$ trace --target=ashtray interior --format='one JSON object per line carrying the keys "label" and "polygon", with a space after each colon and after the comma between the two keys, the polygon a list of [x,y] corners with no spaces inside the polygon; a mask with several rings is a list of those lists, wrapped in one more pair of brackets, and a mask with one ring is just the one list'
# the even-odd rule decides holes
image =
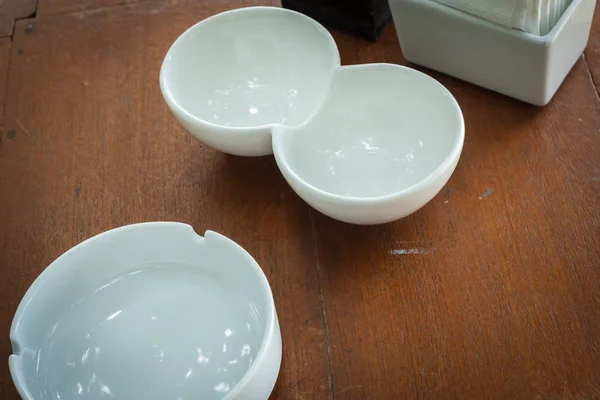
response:
{"label": "ashtray interior", "polygon": [[[22,380],[32,399],[103,399],[113,397],[123,399],[224,399],[241,382],[251,369],[272,327],[274,310],[266,281],[252,267],[253,261],[227,239],[210,231],[202,239],[188,230],[161,237],[174,237],[166,242],[155,234],[142,232],[135,237],[122,235],[121,248],[113,241],[118,238],[104,237],[87,246],[87,251],[67,253],[58,267],[66,266],[64,271],[51,267],[52,276],[41,276],[45,281],[21,314],[12,336],[16,355],[11,357],[11,372]],[[92,254],[103,248],[111,254]]]}
{"label": "ashtray interior", "polygon": [[331,37],[325,29],[310,19],[294,12],[271,7],[253,7],[226,12],[202,21],[188,30],[176,40],[166,56],[161,73],[161,82],[168,101],[172,101],[185,112],[199,120],[220,126],[231,127],[255,127],[281,123],[292,126],[303,122],[317,110],[328,91],[330,78],[334,68],[339,64],[339,55]]}
{"label": "ashtray interior", "polygon": [[398,193],[425,180],[461,147],[462,121],[460,110],[454,99],[444,87],[423,73],[403,67],[386,64],[341,67],[335,76],[332,89],[327,102],[315,118],[303,125],[276,135],[276,154],[281,162],[303,181],[321,191],[340,196],[358,198],[373,198]]}

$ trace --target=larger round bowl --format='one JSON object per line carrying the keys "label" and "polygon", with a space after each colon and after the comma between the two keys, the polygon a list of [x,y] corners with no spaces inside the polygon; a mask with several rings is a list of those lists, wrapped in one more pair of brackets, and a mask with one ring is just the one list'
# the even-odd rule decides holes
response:
{"label": "larger round bowl", "polygon": [[327,102],[316,116],[304,124],[294,128],[280,127],[273,132],[273,146],[276,159],[282,173],[295,192],[314,208],[331,217],[345,222],[359,224],[376,224],[390,222],[404,217],[420,209],[436,195],[448,181],[459,160],[464,140],[464,121],[459,105],[447,89],[434,79],[414,69],[390,64],[369,64],[341,67],[336,72]]}
{"label": "larger round bowl", "polygon": [[197,235],[190,226],[178,223],[158,222],[132,225],[106,232],[81,243],[58,258],[35,281],[18,307],[11,330],[13,353],[9,359],[10,371],[20,395],[27,400],[124,399],[164,400],[211,399],[267,399],[275,384],[281,361],[281,337],[272,295],[265,275],[251,256],[234,242],[216,233],[207,231],[204,238]]}

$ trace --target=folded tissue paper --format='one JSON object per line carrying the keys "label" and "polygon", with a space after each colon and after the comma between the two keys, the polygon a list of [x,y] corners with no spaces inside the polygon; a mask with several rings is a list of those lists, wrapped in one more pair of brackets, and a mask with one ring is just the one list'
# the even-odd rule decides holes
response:
{"label": "folded tissue paper", "polygon": [[572,0],[434,0],[440,3],[503,26],[524,31],[537,36],[544,36],[549,33],[568,7]]}

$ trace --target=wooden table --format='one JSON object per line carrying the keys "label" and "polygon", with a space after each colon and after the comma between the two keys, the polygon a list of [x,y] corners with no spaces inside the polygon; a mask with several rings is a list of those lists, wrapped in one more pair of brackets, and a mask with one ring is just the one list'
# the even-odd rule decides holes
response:
{"label": "wooden table", "polygon": [[[240,158],[220,154],[198,143],[176,123],[162,99],[158,85],[158,68],[171,42],[194,22],[226,9],[276,1],[230,0],[209,1],[189,0],[40,0],[35,18],[19,20],[0,44],[0,97],[4,126],[0,137],[0,351],[0,399],[17,399],[6,363],[10,350],[8,332],[14,311],[29,285],[51,261],[80,241],[116,226],[150,220],[175,220],[192,224],[199,234],[210,228],[231,237],[254,255],[271,282],[280,318],[284,345],[283,363],[273,399],[600,399],[600,83],[600,21],[596,22],[585,56],[580,59],[549,106],[540,109],[427,70],[450,89],[460,103],[466,120],[466,142],[458,168],[442,192],[418,213],[395,223],[371,227],[350,226],[322,216],[298,198],[282,178],[272,157]],[[345,64],[383,61],[405,64],[392,25],[376,44],[333,32]]]}

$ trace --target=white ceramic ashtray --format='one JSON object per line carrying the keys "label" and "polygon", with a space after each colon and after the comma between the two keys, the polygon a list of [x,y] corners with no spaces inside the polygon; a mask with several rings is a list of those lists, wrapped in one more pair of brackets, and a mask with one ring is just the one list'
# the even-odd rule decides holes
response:
{"label": "white ceramic ashtray", "polygon": [[508,96],[539,106],[547,105],[587,46],[596,0],[574,0],[547,35],[539,36],[502,26],[434,1],[412,0],[389,0],[403,54],[406,60],[447,74]]}
{"label": "white ceramic ashtray", "polygon": [[198,236],[187,224],[158,222],[132,225],[106,232],[77,245],[53,262],[35,281],[18,307],[11,329],[13,352],[9,359],[10,372],[21,397],[27,400],[123,399],[163,400],[168,399],[267,399],[275,384],[281,361],[281,339],[278,321],[269,285],[263,272],[251,256],[234,242],[209,230],[204,237]]}
{"label": "white ceramic ashtray", "polygon": [[184,127],[207,145],[227,153],[246,156],[258,156],[274,153],[279,167],[292,188],[308,203],[326,215],[345,222],[360,224],[386,223],[401,218],[419,209],[435,196],[448,180],[457,165],[464,139],[464,125],[461,110],[453,96],[435,79],[413,69],[391,64],[370,64],[355,66],[340,66],[340,57],[335,42],[327,30],[311,18],[290,10],[268,7],[249,7],[223,13],[196,24],[181,35],[168,51],[161,69],[160,84],[165,101]]}

